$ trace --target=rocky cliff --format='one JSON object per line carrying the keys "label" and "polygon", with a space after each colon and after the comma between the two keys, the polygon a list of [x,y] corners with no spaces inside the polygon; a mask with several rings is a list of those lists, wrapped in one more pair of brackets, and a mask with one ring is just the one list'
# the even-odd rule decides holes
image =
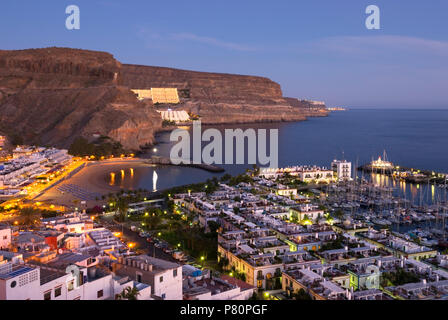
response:
{"label": "rocky cliff", "polygon": [[302,109],[295,108],[283,97],[280,85],[267,78],[262,77],[190,71],[168,68],[131,65],[123,65],[120,81],[123,85],[135,89],[142,89],[154,87],[171,87],[178,88],[181,96],[181,104],[175,107],[169,106],[173,109],[185,110],[200,116],[203,123],[237,123],[283,121],[295,121],[304,120],[306,116]]}
{"label": "rocky cliff", "polygon": [[121,142],[126,148],[136,149],[145,144],[154,142],[154,134],[161,126],[160,116],[154,109],[136,99],[135,95],[127,88],[119,85],[121,64],[108,53],[60,48],[49,48],[14,51],[0,51],[0,131],[9,136],[16,135],[23,137],[25,143],[30,143],[68,147],[77,136],[90,137],[97,132]]}
{"label": "rocky cliff", "polygon": [[161,129],[161,119],[151,102],[140,102],[129,89],[149,89],[153,87],[171,87],[178,88],[181,98],[181,103],[173,108],[182,109],[199,115],[204,123],[230,123],[303,120],[310,112],[293,104],[282,96],[280,85],[266,78],[251,76],[198,72],[159,67],[152,67],[121,64],[109,53],[63,48],[38,49],[7,51],[0,50],[0,132],[9,136],[18,135],[24,138],[24,142],[62,147],[68,147],[77,136],[91,137],[95,132],[108,136],[120,142],[128,149],[139,149],[142,145],[154,143],[154,133]]}

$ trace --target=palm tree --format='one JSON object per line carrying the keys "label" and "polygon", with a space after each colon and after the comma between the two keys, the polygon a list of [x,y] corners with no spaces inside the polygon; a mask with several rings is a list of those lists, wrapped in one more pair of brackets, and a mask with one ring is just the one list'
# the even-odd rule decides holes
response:
{"label": "palm tree", "polygon": [[140,294],[140,293],[136,287],[127,287],[118,295],[117,296],[117,300],[139,300],[137,299]]}
{"label": "palm tree", "polygon": [[116,216],[118,221],[123,222],[126,218],[127,213],[128,209],[128,204],[126,200],[122,198],[118,198],[116,205],[117,210],[116,211]]}
{"label": "palm tree", "polygon": [[40,218],[41,214],[40,211],[32,207],[25,207],[21,209],[20,210],[20,220],[22,225],[31,226],[38,224],[38,221],[40,224]]}
{"label": "palm tree", "polygon": [[149,229],[152,230],[156,229],[160,224],[162,220],[160,216],[156,214],[152,213],[154,214],[152,214],[146,218],[145,219],[146,224],[147,224]]}

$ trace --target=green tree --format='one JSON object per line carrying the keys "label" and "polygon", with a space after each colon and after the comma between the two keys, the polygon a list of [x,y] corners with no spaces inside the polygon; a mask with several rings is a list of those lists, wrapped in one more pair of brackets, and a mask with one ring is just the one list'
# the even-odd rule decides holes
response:
{"label": "green tree", "polygon": [[133,287],[126,287],[121,293],[117,295],[117,300],[139,300],[137,299],[140,293],[139,292],[137,288]]}
{"label": "green tree", "polygon": [[154,213],[145,218],[145,222],[150,230],[152,230],[157,229],[162,221],[162,218],[158,215]]}
{"label": "green tree", "polygon": [[128,208],[128,203],[124,198],[120,197],[119,197],[115,204],[116,206],[116,211],[115,216],[117,221],[122,222],[126,220]]}
{"label": "green tree", "polygon": [[312,298],[302,287],[301,289],[296,291],[296,292],[292,294],[292,297],[296,300],[312,300]]}
{"label": "green tree", "polygon": [[20,210],[20,223],[23,225],[29,226],[33,226],[39,224],[40,224],[40,219],[41,215],[40,211],[32,207],[25,207],[21,209]]}

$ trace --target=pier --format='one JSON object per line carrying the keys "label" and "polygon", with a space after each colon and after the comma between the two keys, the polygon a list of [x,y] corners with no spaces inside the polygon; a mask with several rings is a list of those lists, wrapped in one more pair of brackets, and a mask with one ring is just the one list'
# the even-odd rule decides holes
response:
{"label": "pier", "polygon": [[223,172],[226,170],[223,168],[215,165],[203,164],[204,163],[198,164],[191,163],[187,164],[182,163],[180,164],[173,164],[170,158],[153,156],[149,159],[146,159],[144,162],[148,164],[163,165],[167,165],[180,166],[196,168],[202,169],[210,172],[217,173]]}

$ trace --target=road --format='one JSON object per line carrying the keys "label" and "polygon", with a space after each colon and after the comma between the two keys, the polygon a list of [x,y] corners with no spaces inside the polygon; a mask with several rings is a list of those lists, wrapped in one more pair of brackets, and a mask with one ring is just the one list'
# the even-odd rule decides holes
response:
{"label": "road", "polygon": [[161,249],[154,246],[153,243],[149,243],[146,239],[139,236],[137,232],[131,231],[128,227],[116,222],[112,219],[102,218],[101,222],[112,231],[118,232],[122,232],[124,237],[129,241],[133,242],[138,244],[137,249],[144,251],[148,255],[157,258],[173,262],[179,263],[179,261],[175,259],[169,254],[166,253]]}

